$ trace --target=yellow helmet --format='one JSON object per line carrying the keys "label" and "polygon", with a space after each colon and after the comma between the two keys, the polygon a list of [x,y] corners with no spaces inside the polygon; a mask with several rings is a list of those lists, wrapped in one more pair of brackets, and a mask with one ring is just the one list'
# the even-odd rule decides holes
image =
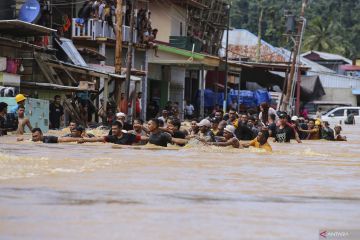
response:
{"label": "yellow helmet", "polygon": [[22,94],[18,94],[18,96],[17,94],[15,98],[17,103],[21,102],[22,101],[26,100],[26,97]]}
{"label": "yellow helmet", "polygon": [[321,125],[321,121],[320,120],[316,120],[315,123],[316,126],[320,126]]}

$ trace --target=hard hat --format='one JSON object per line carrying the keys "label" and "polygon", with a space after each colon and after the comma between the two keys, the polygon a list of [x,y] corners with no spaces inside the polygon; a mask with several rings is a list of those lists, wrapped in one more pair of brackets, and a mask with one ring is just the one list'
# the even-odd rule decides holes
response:
{"label": "hard hat", "polygon": [[17,103],[21,102],[22,101],[26,100],[26,97],[22,94],[17,94],[15,98]]}
{"label": "hard hat", "polygon": [[315,124],[316,126],[320,126],[321,125],[321,121],[317,120],[316,119]]}

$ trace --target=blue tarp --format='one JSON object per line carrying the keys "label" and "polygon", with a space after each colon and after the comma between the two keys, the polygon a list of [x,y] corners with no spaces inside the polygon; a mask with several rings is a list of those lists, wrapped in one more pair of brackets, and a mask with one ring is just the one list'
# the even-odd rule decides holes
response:
{"label": "blue tarp", "polygon": [[[230,105],[234,99],[240,104],[242,104],[246,106],[247,107],[254,107],[258,106],[263,102],[271,103],[271,98],[269,93],[265,90],[250,91],[246,90],[240,90],[242,91],[235,90],[231,90],[228,95],[227,104]],[[212,107],[216,105],[214,104],[217,104],[221,106],[223,105],[224,97],[224,93],[216,93],[209,89],[204,90],[204,107]],[[197,102],[200,106],[200,90],[199,89],[196,96]]]}

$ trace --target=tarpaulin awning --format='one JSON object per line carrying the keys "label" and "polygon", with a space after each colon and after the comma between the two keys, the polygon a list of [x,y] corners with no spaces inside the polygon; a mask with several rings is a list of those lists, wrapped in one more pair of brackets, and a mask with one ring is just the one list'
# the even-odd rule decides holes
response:
{"label": "tarpaulin awning", "polygon": [[325,95],[326,94],[321,82],[319,76],[315,75],[313,76],[302,76],[301,79],[301,99],[304,101],[309,101],[317,99]]}

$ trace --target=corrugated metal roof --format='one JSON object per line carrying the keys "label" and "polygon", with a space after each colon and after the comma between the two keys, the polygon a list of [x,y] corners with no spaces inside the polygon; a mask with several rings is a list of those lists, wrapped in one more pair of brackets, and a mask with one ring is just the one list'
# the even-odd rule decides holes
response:
{"label": "corrugated metal roof", "polygon": [[305,56],[311,54],[311,53],[315,53],[319,55],[320,57],[321,58],[325,60],[341,60],[348,63],[348,64],[352,64],[352,61],[349,59],[340,55],[330,53],[315,51],[309,51],[307,52],[302,54],[301,56]]}
{"label": "corrugated metal roof", "polygon": [[80,66],[87,67],[87,65],[85,61],[80,54],[74,45],[72,41],[72,40],[65,38],[60,38],[60,41],[62,42],[58,42],[59,44],[66,54],[74,64]]}
{"label": "corrugated metal roof", "polygon": [[[247,57],[253,60],[256,58],[256,53],[258,42],[258,38],[256,35],[245,29],[234,29],[229,31],[229,57],[232,58]],[[284,55],[275,47],[263,40],[261,40],[262,47],[261,48],[261,61],[268,62],[286,62],[288,57]],[[227,37],[227,33],[225,30],[224,35],[222,41],[223,50],[220,53],[221,56],[225,56],[226,41]]]}
{"label": "corrugated metal roof", "polygon": [[[305,58],[301,56],[300,59],[301,64],[303,64],[310,68],[311,71],[320,72],[333,73],[335,74],[336,72],[317,63]],[[289,50],[282,48],[278,48],[278,51],[282,52],[282,54],[286,55],[288,60],[289,61],[291,53]]]}

